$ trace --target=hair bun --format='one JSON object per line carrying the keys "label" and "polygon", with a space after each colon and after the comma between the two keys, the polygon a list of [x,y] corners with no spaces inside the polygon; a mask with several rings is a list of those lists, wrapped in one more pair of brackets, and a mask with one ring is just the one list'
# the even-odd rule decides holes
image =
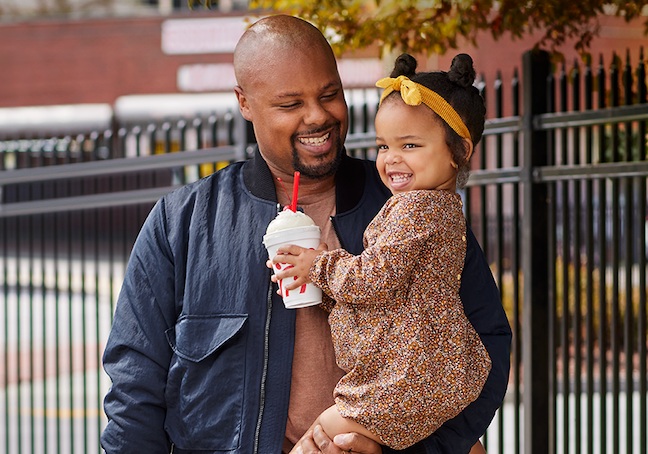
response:
{"label": "hair bun", "polygon": [[399,76],[403,75],[410,78],[414,75],[417,65],[416,59],[407,53],[403,53],[396,59],[392,73],[391,72],[390,77],[395,78]]}
{"label": "hair bun", "polygon": [[467,54],[463,53],[455,56],[452,61],[450,71],[449,69],[448,76],[449,80],[465,88],[471,86],[474,82],[476,75],[473,65],[473,59]]}

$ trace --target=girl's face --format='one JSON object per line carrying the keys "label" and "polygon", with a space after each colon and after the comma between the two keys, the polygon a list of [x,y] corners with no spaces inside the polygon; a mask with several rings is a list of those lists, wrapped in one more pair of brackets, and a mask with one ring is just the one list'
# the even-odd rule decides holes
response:
{"label": "girl's face", "polygon": [[410,106],[398,98],[386,100],[378,110],[375,118],[376,142],[378,149],[376,164],[383,183],[394,193],[424,189],[437,189],[455,191],[457,171],[449,148],[446,143],[445,132],[441,119],[426,105]]}

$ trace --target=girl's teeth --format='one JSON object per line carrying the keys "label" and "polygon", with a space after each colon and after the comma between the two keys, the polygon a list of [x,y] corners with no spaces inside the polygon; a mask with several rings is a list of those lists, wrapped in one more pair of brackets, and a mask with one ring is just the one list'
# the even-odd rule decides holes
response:
{"label": "girl's teeth", "polygon": [[298,140],[302,143],[306,145],[313,145],[315,146],[324,144],[328,139],[330,135],[330,133],[328,133],[323,136],[314,138],[299,138]]}
{"label": "girl's teeth", "polygon": [[392,179],[393,182],[398,183],[408,180],[410,176],[408,175],[392,175],[391,179]]}

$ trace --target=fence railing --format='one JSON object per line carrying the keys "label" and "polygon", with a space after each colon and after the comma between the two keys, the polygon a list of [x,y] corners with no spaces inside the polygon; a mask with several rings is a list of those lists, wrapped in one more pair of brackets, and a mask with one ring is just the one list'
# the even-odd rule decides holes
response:
{"label": "fence railing", "polygon": [[[523,58],[521,76],[480,84],[490,111],[484,137],[475,155],[474,169],[464,196],[467,216],[491,264],[514,332],[511,375],[507,398],[484,438],[488,453],[647,453],[646,320],[647,146],[648,105],[643,54],[634,69],[615,56],[610,67],[553,68],[546,54],[529,53]],[[105,422],[100,402],[109,384],[100,367],[101,351],[111,325],[113,306],[130,248],[146,214],[160,195],[247,155],[251,132],[239,116],[226,112],[202,118],[173,120],[46,138],[11,139],[0,148],[0,357],[0,449],[8,453],[41,452],[99,452],[98,436]],[[351,120],[347,148],[352,155],[374,158],[373,118],[377,102],[375,90],[349,97]]]}

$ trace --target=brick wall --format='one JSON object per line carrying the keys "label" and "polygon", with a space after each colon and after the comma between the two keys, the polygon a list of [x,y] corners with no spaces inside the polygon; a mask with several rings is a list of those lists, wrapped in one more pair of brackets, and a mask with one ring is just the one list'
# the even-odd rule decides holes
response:
{"label": "brick wall", "polygon": [[[178,93],[177,72],[180,66],[210,63],[232,63],[231,54],[165,55],[161,49],[161,24],[168,16],[149,17],[72,20],[57,20],[0,24],[0,107],[81,103],[113,103],[117,97],[130,94]],[[492,82],[496,71],[501,71],[504,80],[509,81],[515,67],[520,68],[522,53],[530,48],[539,35],[522,39],[503,39],[496,42],[485,32],[478,40],[479,48],[464,44],[461,50],[450,51],[445,55],[419,59],[420,70],[448,69],[452,56],[461,51],[470,53],[474,58],[477,71]],[[628,49],[634,61],[639,56],[639,50],[646,42],[643,25],[644,17],[627,24],[622,18],[602,17],[600,37],[593,40],[592,47],[596,62],[600,53],[608,63],[614,50],[623,57]],[[194,13],[175,14],[172,18],[190,18],[215,17],[214,12]],[[378,51],[370,49],[353,53],[350,57],[377,57]],[[577,56],[569,42],[563,49],[567,61],[572,62]]]}
{"label": "brick wall", "polygon": [[161,24],[166,17],[144,17],[136,18],[94,19],[79,21],[41,21],[0,25],[0,107],[81,103],[113,103],[118,96],[129,94],[177,93],[176,78],[178,68],[185,64],[231,62],[231,55],[214,54],[180,55],[165,55],[161,49]]}

